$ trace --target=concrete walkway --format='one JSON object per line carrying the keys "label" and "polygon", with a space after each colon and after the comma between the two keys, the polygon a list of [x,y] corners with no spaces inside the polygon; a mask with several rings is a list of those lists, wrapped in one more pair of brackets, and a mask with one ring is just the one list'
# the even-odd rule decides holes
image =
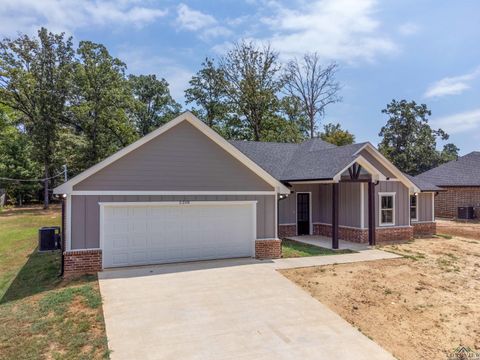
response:
{"label": "concrete walkway", "polygon": [[395,255],[376,250],[367,250],[360,253],[267,261],[259,261],[251,259],[235,259],[109,270],[99,274],[108,341],[112,359],[203,359],[207,360],[226,359],[354,359],[358,360],[393,359],[391,355],[311,296],[279,273],[275,269],[391,258]]}
{"label": "concrete walkway", "polygon": [[[317,235],[304,235],[300,236],[295,236],[287,238],[295,241],[313,245],[329,249],[332,249],[332,239],[329,237]],[[357,243],[343,240],[339,239],[339,249],[348,249],[356,251],[367,250],[371,248],[368,244],[361,243]]]}

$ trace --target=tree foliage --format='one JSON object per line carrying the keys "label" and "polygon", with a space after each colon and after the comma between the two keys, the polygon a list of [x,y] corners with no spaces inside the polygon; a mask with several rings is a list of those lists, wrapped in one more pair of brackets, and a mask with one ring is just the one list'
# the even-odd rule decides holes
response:
{"label": "tree foliage", "polygon": [[196,104],[193,110],[207,125],[221,131],[229,112],[229,105],[226,99],[227,91],[227,83],[224,72],[220,67],[216,66],[213,59],[208,58],[201,64],[202,68],[193,76],[189,82],[190,87],[185,90],[185,96],[186,104]]}
{"label": "tree foliage", "polygon": [[[0,42],[0,178],[31,179],[45,179],[59,174],[64,163],[68,166],[69,175],[73,176],[169,121],[180,113],[181,107],[171,95],[167,81],[154,75],[127,75],[127,65],[112,55],[104,45],[81,40],[76,47],[64,34],[55,34],[42,27],[36,36],[20,35],[14,39],[5,39]],[[227,139],[285,142],[300,142],[309,137],[317,136],[336,145],[353,144],[355,136],[337,124],[325,124],[322,132],[318,133],[318,121],[324,116],[327,105],[341,100],[339,94],[340,86],[336,79],[338,67],[335,63],[325,65],[321,63],[317,54],[307,54],[300,60],[291,60],[285,67],[279,59],[279,54],[268,45],[258,45],[252,42],[239,41],[217,62],[207,57],[185,91],[185,100],[199,118]],[[394,100],[382,111],[390,117],[381,131],[380,150],[401,169],[413,175],[458,157],[458,148],[452,144],[445,144],[442,151],[436,151],[437,140],[446,140],[449,136],[440,129],[432,130],[428,124],[429,111],[426,106],[403,100],[398,102]],[[11,198],[27,200],[37,197],[42,185],[37,181],[28,182],[10,181],[0,179],[0,187],[6,188]],[[49,187],[57,184],[64,179],[56,177],[43,183],[45,207],[48,203]]]}
{"label": "tree foliage", "polygon": [[164,79],[157,79],[156,75],[130,75],[128,79],[134,99],[133,106],[129,112],[139,136],[143,136],[169,121],[180,113],[181,107],[172,97],[169,90],[169,83]]}
{"label": "tree foliage", "polygon": [[[27,35],[23,35],[15,39],[4,39],[0,44],[0,103],[8,106],[21,114],[21,121],[33,145],[32,155],[42,165],[44,178],[49,178],[53,167],[55,153],[58,146],[58,133],[61,126],[65,121],[66,102],[71,93],[71,87],[74,52],[71,38],[65,39],[64,34],[53,34],[42,27],[38,32],[38,38],[32,38]],[[45,186],[44,206],[48,207],[49,192],[47,179]]]}
{"label": "tree foliage", "polygon": [[288,63],[285,73],[286,84],[285,89],[289,95],[298,99],[302,106],[303,112],[307,116],[309,123],[309,134],[312,139],[316,134],[318,118],[324,116],[326,107],[330,104],[342,101],[339,95],[340,85],[336,78],[336,74],[338,70],[338,64],[333,63],[323,66],[317,53],[312,54],[305,54],[301,61],[295,58]]}
{"label": "tree foliage", "polygon": [[428,117],[431,116],[431,112],[425,104],[418,104],[414,101],[407,102],[406,100],[392,100],[382,112],[388,116],[387,124],[381,128],[379,135],[382,139],[379,145],[379,150],[396,166],[405,173],[412,175],[416,175],[437,166],[458,154],[458,148],[452,144],[447,144],[442,152],[437,150],[437,140],[448,141],[449,135],[441,129],[432,129],[428,123]]}
{"label": "tree foliage", "polygon": [[26,133],[20,127],[15,125],[15,113],[4,106],[0,106],[0,188],[5,189],[9,198],[20,205],[25,201],[29,201],[36,192],[41,189],[41,185],[36,182],[6,181],[2,178],[21,179],[28,179],[35,178],[41,170],[38,162],[34,161],[32,155],[33,150],[31,141]]}
{"label": "tree foliage", "polygon": [[347,130],[342,129],[340,124],[329,123],[324,125],[324,129],[322,133],[320,133],[320,138],[325,141],[335,145],[340,146],[352,144],[355,142],[355,136]]}
{"label": "tree foliage", "polygon": [[226,96],[234,111],[242,121],[244,132],[252,134],[252,139],[256,141],[263,140],[262,136],[265,132],[266,119],[273,121],[279,104],[278,94],[283,85],[280,73],[281,67],[278,58],[278,53],[272,50],[269,45],[260,47],[251,42],[242,41],[234,44],[233,48],[221,59],[221,66],[226,82]]}
{"label": "tree foliage", "polygon": [[87,41],[81,41],[77,50],[78,60],[75,65],[71,106],[70,109],[75,126],[84,134],[87,145],[84,154],[84,168],[89,167],[136,139],[136,134],[127,113],[129,108],[133,106],[132,98],[125,77],[125,71],[126,65],[118,59],[112,57],[103,45]]}

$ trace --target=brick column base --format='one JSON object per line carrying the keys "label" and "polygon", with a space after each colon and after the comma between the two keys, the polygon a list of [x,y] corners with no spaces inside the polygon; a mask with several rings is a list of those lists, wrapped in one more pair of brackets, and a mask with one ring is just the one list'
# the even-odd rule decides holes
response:
{"label": "brick column base", "polygon": [[89,274],[94,274],[102,270],[102,249],[90,249],[88,250],[76,250],[66,251],[63,253],[64,257],[64,277],[69,277],[78,275]]}
{"label": "brick column base", "polygon": [[413,226],[406,226],[404,227],[384,227],[376,228],[376,244],[385,243],[396,242],[409,241],[413,239]]}
{"label": "brick column base", "polygon": [[[368,243],[368,229],[353,228],[349,227],[339,226],[339,239],[359,243]],[[328,224],[313,224],[313,235],[320,235],[330,237],[332,236],[332,226]]]}
{"label": "brick column base", "polygon": [[413,223],[413,232],[414,236],[431,236],[436,234],[436,222],[430,222],[428,223]]}
{"label": "brick column base", "polygon": [[255,257],[258,259],[271,259],[280,258],[282,253],[281,240],[277,239],[270,240],[255,240]]}
{"label": "brick column base", "polygon": [[[376,227],[376,243],[382,243],[408,241],[413,238],[413,227],[407,227]],[[345,227],[339,226],[339,239],[359,243],[368,243],[368,229]],[[328,237],[332,237],[332,226],[329,224],[313,224],[313,231],[314,235],[320,235]]]}
{"label": "brick column base", "polygon": [[278,234],[279,238],[282,238],[296,236],[297,232],[296,225],[279,225],[278,230]]}

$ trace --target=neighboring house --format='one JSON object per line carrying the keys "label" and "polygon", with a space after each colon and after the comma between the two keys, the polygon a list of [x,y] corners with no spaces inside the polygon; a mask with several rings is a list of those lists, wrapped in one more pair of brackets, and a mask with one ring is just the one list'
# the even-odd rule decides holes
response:
{"label": "neighboring house", "polygon": [[480,207],[480,152],[474,151],[453,161],[441,165],[435,168],[425,172],[415,177],[417,179],[428,182],[440,187],[445,191],[440,192],[436,198],[435,205],[435,214],[440,217],[457,217],[457,207]]}
{"label": "neighboring house", "polygon": [[[430,234],[435,232],[433,208],[435,189],[428,184],[413,181],[393,166],[369,143],[337,147],[317,139],[298,144],[267,143],[236,141],[228,142],[190,113],[185,113],[53,190],[55,194],[63,194],[66,214],[64,264],[65,274],[90,272],[112,267],[251,256],[261,258],[275,258],[281,255],[281,237],[314,234],[331,236],[333,248],[338,248],[338,239],[371,243],[411,239],[414,233]],[[411,213],[417,222],[411,223]]]}

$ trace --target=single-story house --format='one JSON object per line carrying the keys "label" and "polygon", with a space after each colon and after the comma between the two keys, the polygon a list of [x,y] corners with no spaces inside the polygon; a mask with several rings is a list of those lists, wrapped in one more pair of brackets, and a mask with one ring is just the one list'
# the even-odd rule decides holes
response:
{"label": "single-story house", "polygon": [[445,190],[440,192],[436,198],[435,205],[435,212],[437,216],[452,218],[457,216],[457,211],[458,207],[471,207],[480,208],[480,151],[475,151],[425,172],[414,178],[431,183]]}
{"label": "single-story house", "polygon": [[65,219],[64,269],[66,274],[97,271],[104,268],[210,259],[241,257],[274,258],[281,255],[281,237],[314,234],[332,237],[332,248],[338,248],[338,239],[370,243],[411,239],[414,234],[431,234],[435,232],[434,205],[436,189],[429,184],[411,179],[396,168],[368,142],[338,147],[315,138],[299,144],[227,141],[193,115],[187,112],[54,189],[54,193],[63,195]]}

